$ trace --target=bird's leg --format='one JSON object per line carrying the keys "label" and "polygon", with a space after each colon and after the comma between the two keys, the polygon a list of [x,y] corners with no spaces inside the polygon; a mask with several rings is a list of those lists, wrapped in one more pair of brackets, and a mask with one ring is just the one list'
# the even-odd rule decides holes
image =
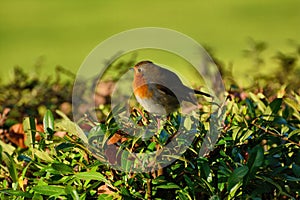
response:
{"label": "bird's leg", "polygon": [[158,116],[156,120],[157,120],[157,130],[158,132],[160,128],[160,124],[161,120]]}
{"label": "bird's leg", "polygon": [[157,132],[159,132],[159,131],[162,127],[160,126],[163,126],[162,121],[162,120],[161,116],[155,116],[155,117],[157,124]]}

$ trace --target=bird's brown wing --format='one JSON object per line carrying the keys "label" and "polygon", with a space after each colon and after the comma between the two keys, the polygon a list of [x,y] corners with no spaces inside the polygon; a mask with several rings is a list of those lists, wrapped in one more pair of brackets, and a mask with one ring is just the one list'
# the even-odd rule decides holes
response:
{"label": "bird's brown wing", "polygon": [[189,102],[195,105],[198,105],[197,100],[193,94],[194,94],[192,89],[189,88],[184,86],[180,88],[176,88],[176,89],[174,92],[168,88],[161,85],[156,85],[157,91],[161,93],[159,101],[168,106],[174,110],[175,108],[179,108],[180,104],[180,102],[184,101]]}
{"label": "bird's brown wing", "polygon": [[155,85],[156,90],[158,93],[158,95],[156,95],[157,101],[165,107],[167,112],[169,113],[174,111],[178,108],[180,107],[180,101],[172,91],[168,88],[162,85],[156,84]]}
{"label": "bird's brown wing", "polygon": [[155,84],[155,86],[158,92],[159,92],[163,95],[166,95],[176,97],[176,95],[170,90],[172,89],[168,89],[170,88],[163,86],[165,85]]}

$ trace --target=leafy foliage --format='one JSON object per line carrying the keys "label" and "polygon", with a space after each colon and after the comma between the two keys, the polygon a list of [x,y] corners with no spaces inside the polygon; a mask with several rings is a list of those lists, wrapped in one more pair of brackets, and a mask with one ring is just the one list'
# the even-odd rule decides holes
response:
{"label": "leafy foliage", "polygon": [[[14,70],[13,75],[13,79],[9,82],[5,84],[1,85],[0,90],[1,95],[0,98],[0,110],[3,111],[6,107],[11,109],[7,123],[9,125],[13,124],[17,122],[21,122],[25,116],[31,116],[41,120],[47,109],[55,110],[60,109],[66,110],[69,116],[71,113],[70,105],[72,94],[73,77],[76,76],[58,65],[56,68],[56,75],[54,79],[51,75],[43,79],[42,79],[35,75],[30,75],[24,72],[21,68],[17,67]],[[64,74],[67,78],[63,78]]]}
{"label": "leafy foliage", "polygon": [[[261,88],[256,84],[249,89],[245,90],[233,85],[228,89],[225,116],[220,136],[214,149],[203,157],[199,155],[203,140],[209,129],[208,121],[210,114],[210,104],[204,104],[198,115],[187,118],[179,112],[172,113],[158,131],[149,132],[149,137],[145,138],[132,128],[132,124],[124,123],[120,124],[112,114],[108,114],[103,122],[96,123],[85,118],[89,128],[80,124],[81,128],[60,111],[53,112],[59,107],[56,101],[50,103],[49,110],[45,109],[39,120],[43,122],[43,131],[38,130],[33,117],[28,113],[23,123],[24,133],[26,138],[27,148],[23,149],[1,141],[0,150],[0,199],[155,199],[288,199],[298,199],[300,190],[300,96],[297,88],[292,85],[286,89],[270,83]],[[135,165],[132,158],[132,153],[141,152],[157,152],[172,139],[176,141],[179,146],[185,140],[180,140],[175,133],[179,132],[187,136],[190,130],[195,130],[195,136],[186,151],[169,165],[156,171],[136,173],[131,173],[130,169]],[[144,111],[135,108],[130,112],[133,123],[141,128],[153,125],[157,126],[156,119]],[[12,124],[9,119],[18,120],[14,114],[18,108],[20,117],[26,103],[21,103],[13,99],[11,105],[16,104],[15,111],[0,124],[2,129]],[[16,86],[19,93],[29,93],[45,84],[38,78],[31,88]],[[31,108],[42,106],[47,101],[35,99],[31,103]],[[119,171],[110,164],[119,164],[129,172]],[[45,88],[40,89],[46,93],[45,98],[53,94],[53,90]],[[57,83],[59,88],[70,89],[70,84]],[[24,76],[22,85],[28,85],[32,79],[28,79]],[[68,95],[64,94],[59,101],[67,101]],[[160,163],[154,162],[149,167],[154,169]],[[285,81],[277,76],[276,83],[282,81],[287,85]],[[255,57],[261,59],[261,53],[256,53]],[[298,81],[291,76],[287,81]],[[185,122],[183,127],[178,126],[180,121]],[[136,135],[127,131],[127,125]],[[278,59],[285,60],[285,56],[280,55]],[[63,131],[63,136],[56,134]],[[257,46],[262,50],[266,47]],[[281,62],[285,67],[287,62]],[[292,64],[296,66],[296,59]],[[42,93],[37,98],[42,98]],[[197,126],[193,127],[197,120]],[[86,143],[92,144],[87,147]]]}

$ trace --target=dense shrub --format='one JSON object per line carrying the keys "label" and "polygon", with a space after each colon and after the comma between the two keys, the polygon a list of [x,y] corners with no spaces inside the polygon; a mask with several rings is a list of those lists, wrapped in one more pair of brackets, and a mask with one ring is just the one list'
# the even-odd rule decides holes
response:
{"label": "dense shrub", "polygon": [[[221,64],[227,90],[226,108],[220,136],[213,150],[200,157],[199,152],[209,128],[207,119],[212,113],[207,112],[211,104],[205,104],[199,113],[199,118],[193,118],[189,120],[198,120],[197,133],[190,147],[174,162],[163,169],[149,173],[134,173],[118,171],[108,165],[106,160],[129,168],[133,165],[128,152],[153,152],[163,147],[171,137],[175,141],[174,132],[189,133],[188,123],[178,131],[178,119],[183,119],[182,114],[178,112],[172,113],[166,121],[166,125],[159,132],[155,132],[148,141],[140,137],[135,138],[125,131],[121,130],[111,114],[106,115],[102,111],[103,122],[94,122],[85,117],[84,121],[87,125],[83,131],[62,112],[55,112],[64,102],[71,103],[71,82],[58,80],[31,78],[20,70],[16,71],[15,83],[1,86],[1,110],[8,106],[12,109],[10,113],[1,116],[1,134],[7,134],[10,126],[26,117],[23,123],[23,133],[28,147],[24,149],[10,144],[8,139],[1,142],[0,199],[41,199],[45,198],[56,199],[298,199],[300,190],[300,115],[299,72],[297,68],[298,51],[290,54],[279,53],[275,56],[281,67],[270,76],[259,77],[252,87],[243,90],[230,76],[230,72],[223,69]],[[155,122],[148,113],[136,108],[131,111],[131,118],[142,127],[146,125],[148,120]],[[259,44],[246,53],[255,57],[254,61],[259,65],[263,63],[259,54],[252,51],[262,51],[266,46]],[[38,118],[38,123],[43,123],[43,131],[38,131],[34,118]],[[114,157],[102,148],[115,153]],[[116,154],[121,149],[127,149],[121,154]],[[84,142],[90,142],[91,146],[86,146]],[[104,106],[98,109],[108,109]],[[70,113],[66,112],[70,118]]]}

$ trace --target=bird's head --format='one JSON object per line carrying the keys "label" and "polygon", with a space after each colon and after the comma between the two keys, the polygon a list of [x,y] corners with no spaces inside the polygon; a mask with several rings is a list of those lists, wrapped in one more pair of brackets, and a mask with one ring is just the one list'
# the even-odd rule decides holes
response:
{"label": "bird's head", "polygon": [[149,61],[142,61],[138,63],[134,66],[133,70],[134,68],[134,73],[135,77],[143,77],[147,76],[147,74],[151,73],[151,72],[155,65],[154,66],[153,62]]}

